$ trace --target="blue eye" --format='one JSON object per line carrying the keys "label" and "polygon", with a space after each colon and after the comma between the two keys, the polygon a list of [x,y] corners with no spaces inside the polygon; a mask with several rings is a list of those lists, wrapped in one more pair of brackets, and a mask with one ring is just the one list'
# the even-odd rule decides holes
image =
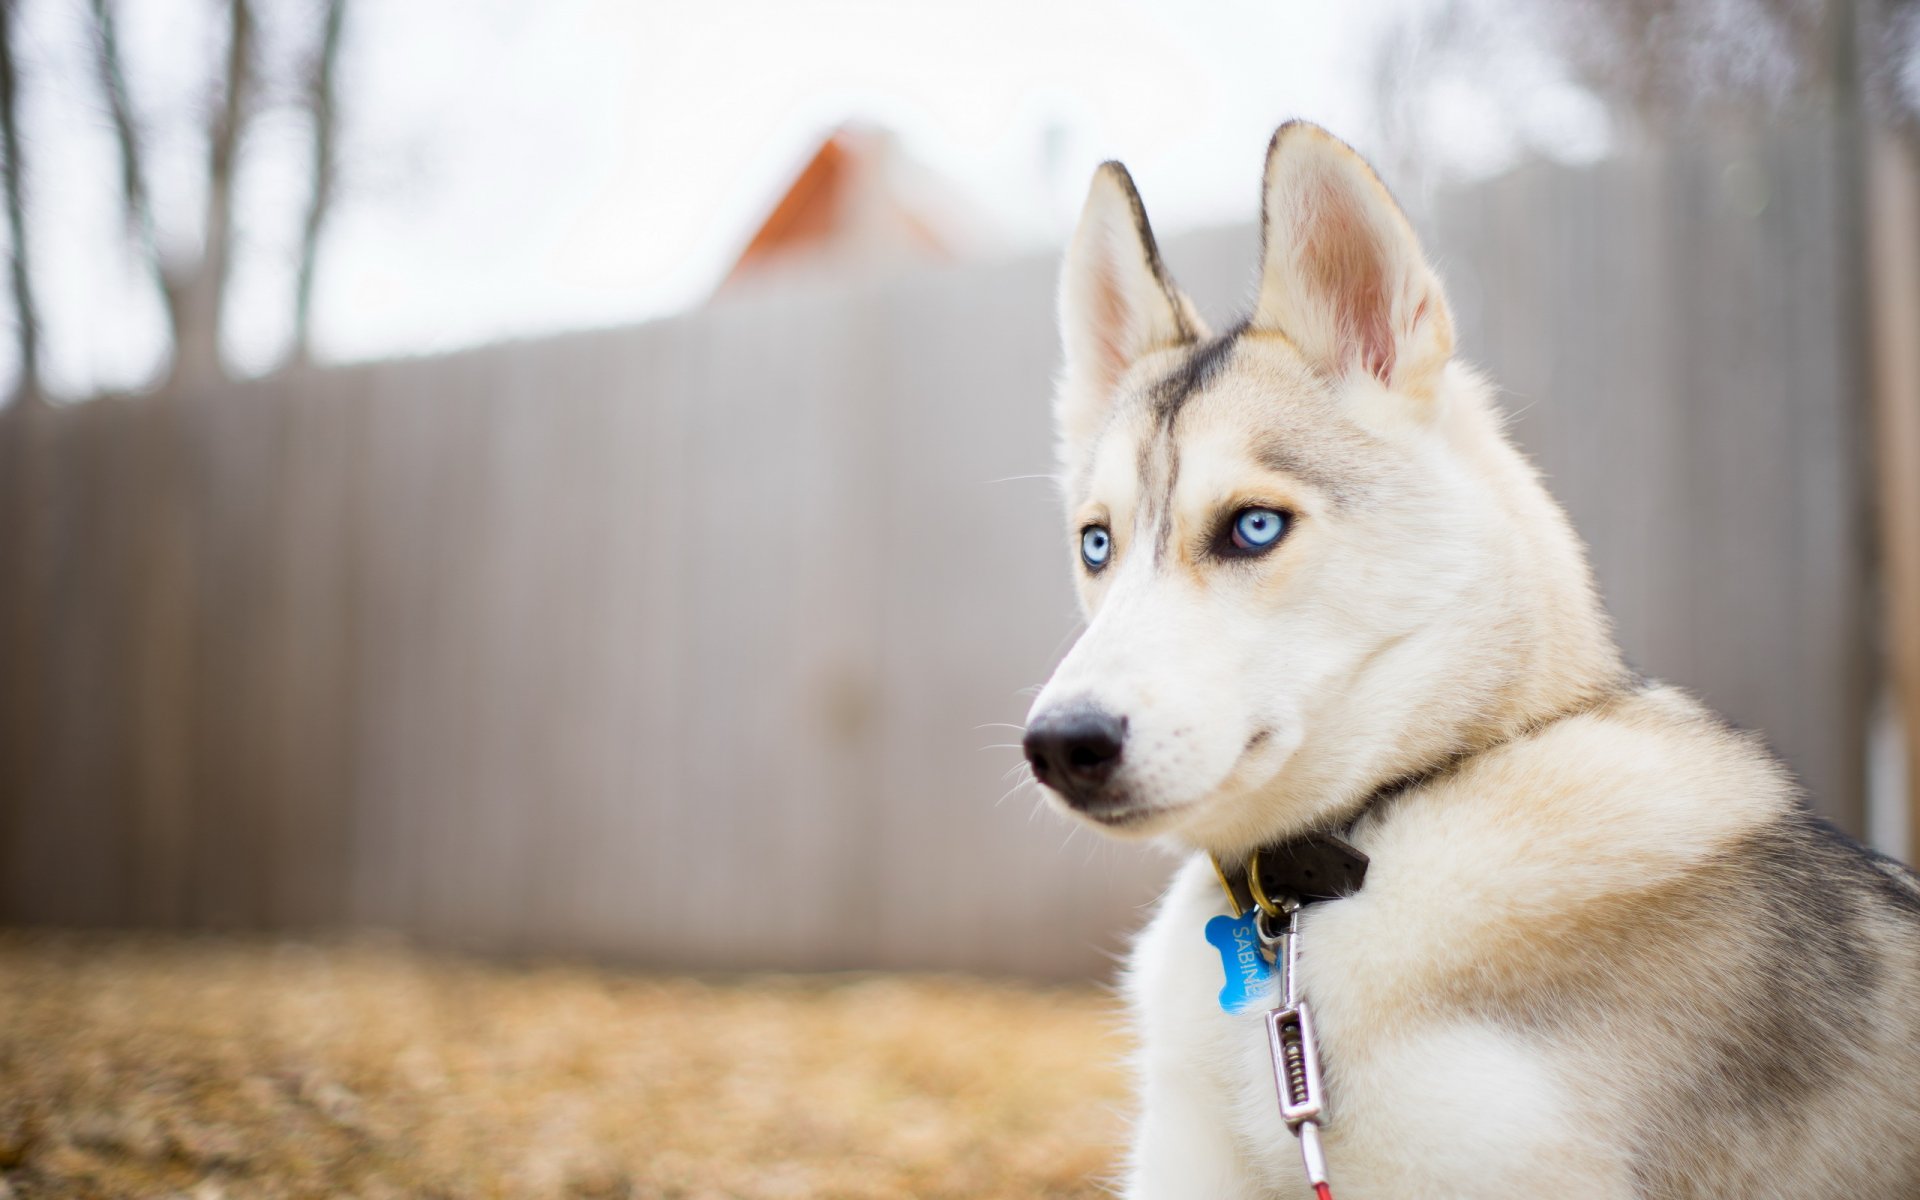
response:
{"label": "blue eye", "polygon": [[1250,507],[1241,510],[1234,515],[1230,527],[1230,540],[1234,549],[1244,553],[1259,553],[1277,542],[1287,528],[1288,520],[1286,514],[1270,508]]}
{"label": "blue eye", "polygon": [[1102,526],[1094,525],[1083,529],[1081,539],[1081,553],[1083,561],[1089,569],[1097,571],[1109,561],[1112,551],[1111,537],[1108,530]]}

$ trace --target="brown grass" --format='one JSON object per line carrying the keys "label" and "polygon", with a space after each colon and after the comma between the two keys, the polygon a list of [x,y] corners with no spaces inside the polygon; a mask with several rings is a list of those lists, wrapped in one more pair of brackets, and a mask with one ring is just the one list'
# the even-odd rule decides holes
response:
{"label": "brown grass", "polygon": [[1124,1130],[1112,1001],[1093,988],[1047,989],[947,977],[753,978],[707,982],[568,966],[511,967],[365,944],[334,946],[0,934],[0,1196],[359,1196],[700,1198],[1097,1197]]}

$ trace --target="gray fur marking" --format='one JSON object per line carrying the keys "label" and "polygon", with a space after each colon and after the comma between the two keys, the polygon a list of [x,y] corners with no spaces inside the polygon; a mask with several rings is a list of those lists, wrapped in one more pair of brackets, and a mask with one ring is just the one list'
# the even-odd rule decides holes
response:
{"label": "gray fur marking", "polygon": [[1174,432],[1179,414],[1190,399],[1221,375],[1229,364],[1236,344],[1248,327],[1244,321],[1218,337],[1194,349],[1181,364],[1151,388],[1148,395],[1155,426],[1153,434],[1141,446],[1139,467],[1142,496],[1152,493],[1152,467],[1157,449],[1166,464],[1154,526],[1153,554],[1156,567],[1164,565],[1173,530],[1173,495],[1179,477],[1179,454]]}

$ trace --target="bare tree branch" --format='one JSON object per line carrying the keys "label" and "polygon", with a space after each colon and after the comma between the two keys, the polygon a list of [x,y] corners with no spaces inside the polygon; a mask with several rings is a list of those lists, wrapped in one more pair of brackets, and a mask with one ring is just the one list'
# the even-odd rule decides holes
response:
{"label": "bare tree branch", "polygon": [[0,0],[0,148],[4,153],[4,186],[11,246],[11,285],[18,329],[20,364],[18,394],[25,398],[37,398],[41,393],[39,357],[39,321],[29,273],[23,193],[23,164],[17,114],[17,45],[15,33],[16,0]]}
{"label": "bare tree branch", "polygon": [[106,97],[119,153],[123,205],[128,234],[147,264],[166,313],[171,337],[176,346],[180,337],[185,299],[181,284],[169,275],[161,255],[142,156],[143,148],[120,55],[115,21],[109,0],[92,0],[96,38],[96,57],[102,91]]}
{"label": "bare tree branch", "polygon": [[333,200],[336,181],[336,65],[347,0],[328,0],[319,55],[315,67],[311,88],[310,105],[313,128],[313,159],[311,187],[303,232],[295,296],[294,359],[299,362],[311,361],[311,306],[319,239]]}
{"label": "bare tree branch", "polygon": [[1623,97],[1645,113],[1675,112],[1723,98],[1771,101],[1825,84],[1824,0],[1726,0],[1712,5],[1683,0],[1552,0],[1526,10],[1531,18],[1544,20],[1558,47],[1575,68],[1610,95]]}
{"label": "bare tree branch", "polygon": [[229,37],[223,102],[210,130],[207,201],[204,222],[204,247],[200,266],[186,287],[180,335],[176,344],[175,379],[190,386],[219,378],[222,374],[218,348],[220,317],[233,258],[233,206],[237,150],[251,107],[253,84],[253,18],[247,0],[230,0]]}

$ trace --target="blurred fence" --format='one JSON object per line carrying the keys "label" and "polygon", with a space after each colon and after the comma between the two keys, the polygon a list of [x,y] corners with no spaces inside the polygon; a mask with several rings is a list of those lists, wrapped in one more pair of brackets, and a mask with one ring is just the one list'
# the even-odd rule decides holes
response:
{"label": "blurred fence", "polygon": [[[1036,260],[754,296],[638,329],[273,380],[207,395],[0,412],[0,918],[34,923],[300,928],[374,924],[457,945],[599,954],[676,967],[935,965],[1065,976],[1099,971],[1167,868],[1154,853],[1072,832],[1012,787],[1014,723],[1076,625],[1050,483],[1051,262]],[[1829,131],[1815,123],[1759,135],[1722,134],[1581,171],[1534,167],[1436,203],[1422,219],[1457,306],[1465,350],[1504,383],[1518,431],[1587,536],[1629,654],[1645,671],[1697,687],[1738,722],[1763,727],[1841,823],[1859,828],[1868,643],[1853,217]],[[1172,240],[1174,271],[1216,315],[1236,308],[1254,268],[1252,229]]]}

